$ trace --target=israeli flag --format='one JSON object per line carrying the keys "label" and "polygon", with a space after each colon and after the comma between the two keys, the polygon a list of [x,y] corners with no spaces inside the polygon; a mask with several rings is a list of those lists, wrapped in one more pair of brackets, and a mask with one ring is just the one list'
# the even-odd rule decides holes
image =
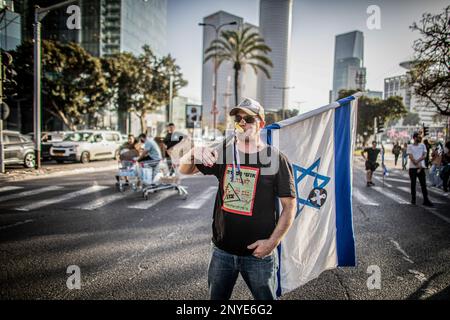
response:
{"label": "israeli flag", "polygon": [[361,93],[353,95],[331,104],[304,114],[268,126],[265,133],[268,143],[276,147],[287,156],[292,164],[297,196],[297,211],[295,220],[289,231],[279,246],[278,296],[293,290],[319,276],[323,271],[342,266],[356,266],[352,211],[352,159],[356,134],[356,119],[357,99]]}

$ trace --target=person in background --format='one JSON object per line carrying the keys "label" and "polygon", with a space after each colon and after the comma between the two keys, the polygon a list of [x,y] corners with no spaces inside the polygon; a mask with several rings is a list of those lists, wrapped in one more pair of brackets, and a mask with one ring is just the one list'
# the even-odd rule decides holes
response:
{"label": "person in background", "polygon": [[[367,182],[367,187],[373,186],[375,185],[372,181],[373,174],[379,165],[377,162],[378,155],[379,155],[381,151],[377,146],[377,142],[373,140],[371,148],[365,148],[361,154],[365,161],[366,176]],[[367,159],[365,155],[363,154],[367,153]]]}
{"label": "person in background", "polygon": [[442,170],[440,176],[442,180],[443,184],[444,196],[448,196],[449,187],[450,169],[450,141],[447,141],[445,145],[444,150],[442,157]]}
{"label": "person in background", "polygon": [[431,154],[431,167],[429,175],[429,179],[430,181],[432,186],[440,188],[442,184],[442,182],[440,178],[441,167],[443,152],[443,148],[442,148],[440,143],[438,143],[434,149]]}
{"label": "person in background", "polygon": [[422,141],[426,148],[426,156],[424,160],[425,162],[425,168],[427,168],[428,170],[430,163],[430,152],[431,146],[427,138]]}
{"label": "person in background", "polygon": [[402,147],[400,146],[398,141],[394,144],[392,152],[394,154],[395,160],[395,166],[397,166],[398,159],[400,154],[402,150]]}
{"label": "person in background", "polygon": [[406,143],[404,143],[402,149],[402,170],[407,170],[407,164],[408,156],[407,152],[408,144]]}
{"label": "person in background", "polygon": [[426,148],[422,141],[422,136],[417,132],[413,134],[414,143],[409,145],[407,151],[410,160],[409,165],[409,174],[411,182],[411,204],[416,205],[416,179],[418,178],[421,186],[423,197],[423,205],[425,206],[432,207],[433,205],[429,199],[427,190],[426,181],[425,168],[425,164],[424,160],[426,156]]}
{"label": "person in background", "polygon": [[170,171],[170,175],[175,173],[175,171],[173,167],[172,160],[168,152],[167,151],[182,141],[183,137],[182,135],[176,133],[175,130],[175,126],[173,123],[169,123],[167,127],[167,133],[163,141],[163,142],[166,147],[165,157],[166,157],[168,166]]}

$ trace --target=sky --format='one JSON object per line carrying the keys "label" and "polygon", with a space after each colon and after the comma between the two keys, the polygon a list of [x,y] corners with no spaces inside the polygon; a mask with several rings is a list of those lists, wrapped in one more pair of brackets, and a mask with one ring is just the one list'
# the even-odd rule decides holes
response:
{"label": "sky", "polygon": [[[384,78],[404,74],[405,70],[398,64],[413,57],[412,43],[419,37],[419,32],[413,32],[408,28],[414,21],[418,22],[424,12],[438,13],[449,4],[448,0],[371,0],[293,0],[293,19],[289,68],[290,72],[289,86],[296,87],[289,92],[289,106],[300,108],[302,113],[328,104],[329,92],[332,86],[335,35],[355,30],[364,32],[364,65],[367,70],[367,89],[374,91],[383,91]],[[180,94],[189,98],[194,102],[201,103],[202,50],[203,46],[202,29],[198,24],[204,17],[221,10],[243,17],[245,21],[259,26],[259,0],[168,0],[168,51],[176,60],[189,84],[181,90]],[[366,23],[371,15],[366,10],[371,5],[377,5],[380,9],[380,30],[369,30]]]}

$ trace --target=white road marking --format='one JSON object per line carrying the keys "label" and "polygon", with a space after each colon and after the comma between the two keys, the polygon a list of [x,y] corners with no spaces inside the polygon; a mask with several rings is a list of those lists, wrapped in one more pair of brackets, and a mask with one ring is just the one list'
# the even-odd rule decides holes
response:
{"label": "white road marking", "polygon": [[[384,186],[390,188],[394,187],[385,180],[384,182]],[[383,183],[382,179],[375,177],[371,177],[376,180],[381,184],[379,185],[383,185]]]}
{"label": "white road marking", "polygon": [[15,209],[21,211],[27,211],[34,210],[40,208],[58,203],[75,198],[81,196],[100,191],[109,188],[106,186],[101,186],[95,185],[78,191],[72,192],[52,198],[32,203],[32,204]]}
{"label": "white road marking", "polygon": [[364,205],[375,206],[379,206],[379,204],[375,202],[374,202],[367,197],[363,194],[358,189],[354,189],[353,192],[353,194],[358,201],[359,202]]}
{"label": "white road marking", "polygon": [[390,178],[385,178],[385,180],[396,182],[405,183],[410,184],[410,180],[406,180],[394,178],[392,178],[388,177]]}
{"label": "white road marking", "polygon": [[[429,196],[431,202],[438,204],[444,204],[447,202],[444,202],[433,197],[431,197]],[[410,188],[406,187],[397,187],[398,189],[403,191],[409,194],[411,193],[411,192]],[[418,190],[416,188],[416,194]]]}
{"label": "white road marking", "polygon": [[379,187],[372,187],[372,189],[376,190],[376,191],[400,204],[407,204],[411,203],[398,196],[392,193],[391,194],[391,190],[384,190],[383,188]]}
{"label": "white road marking", "polygon": [[411,260],[409,255],[400,247],[399,243],[392,239],[390,239],[390,242],[393,243],[397,250],[398,251],[403,255],[403,259],[413,264],[414,264],[414,261]]}
{"label": "white road marking", "polygon": [[27,221],[18,222],[14,224],[10,225],[2,226],[1,225],[0,230],[4,230],[10,228],[18,226],[29,223],[33,222],[35,220],[25,220]]}
{"label": "white road marking", "polygon": [[177,192],[173,190],[169,191],[170,190],[165,190],[159,192],[155,194],[150,194],[149,196],[149,200],[145,200],[141,201],[134,205],[127,207],[133,209],[146,210],[171,196],[172,196],[177,193]]}
{"label": "white road marking", "polygon": [[0,197],[0,202],[26,197],[36,195],[47,192],[59,190],[64,188],[61,186],[48,186],[50,187],[46,187],[27,191],[19,193],[7,195]]}
{"label": "white road marking", "polygon": [[23,189],[23,187],[13,186],[5,186],[7,187],[2,187],[0,188],[0,192],[14,191],[15,190]]}
{"label": "white road marking", "polygon": [[422,273],[416,270],[409,269],[408,271],[413,274],[414,274],[414,277],[420,281],[421,283],[422,281],[422,283],[427,281],[427,279],[425,275],[425,274]]}
{"label": "white road marking", "polygon": [[443,220],[448,223],[450,223],[450,218],[443,215],[439,213],[437,209],[428,207],[425,207],[423,208],[437,217]]}
{"label": "white road marking", "polygon": [[75,207],[74,208],[82,210],[94,210],[98,209],[115,201],[125,198],[127,194],[122,193],[119,193],[115,194],[109,195],[102,197],[101,197],[84,205]]}
{"label": "white road marking", "polygon": [[211,187],[206,190],[200,195],[195,198],[189,203],[185,205],[179,206],[179,208],[188,209],[192,209],[196,210],[201,208],[206,202],[212,198],[214,199],[215,195],[217,191],[217,187]]}

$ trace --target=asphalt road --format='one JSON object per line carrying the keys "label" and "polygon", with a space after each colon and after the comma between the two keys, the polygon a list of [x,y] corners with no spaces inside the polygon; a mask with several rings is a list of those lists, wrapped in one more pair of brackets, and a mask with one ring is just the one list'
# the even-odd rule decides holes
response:
{"label": "asphalt road", "polygon": [[[207,280],[213,203],[216,186],[216,178],[196,176],[183,180],[190,194],[187,200],[183,200],[173,191],[165,191],[152,195],[149,201],[144,201],[139,193],[128,192],[121,194],[114,189],[114,171],[32,180],[0,184],[0,299],[150,299],[161,300],[208,299]],[[450,198],[442,196],[438,190],[431,190],[431,197],[437,204],[434,210],[409,204],[409,182],[405,172],[394,171],[385,181],[385,187],[376,179],[377,188],[365,188],[363,171],[357,161],[354,173],[354,226],[356,239],[358,265],[354,268],[342,268],[325,272],[318,278],[281,298],[288,299],[450,299]],[[81,290],[68,290],[66,283],[68,278],[67,267],[77,265],[81,272]],[[368,290],[369,266],[378,266],[381,272],[381,289]],[[231,299],[251,299],[250,293],[240,277]]]}

